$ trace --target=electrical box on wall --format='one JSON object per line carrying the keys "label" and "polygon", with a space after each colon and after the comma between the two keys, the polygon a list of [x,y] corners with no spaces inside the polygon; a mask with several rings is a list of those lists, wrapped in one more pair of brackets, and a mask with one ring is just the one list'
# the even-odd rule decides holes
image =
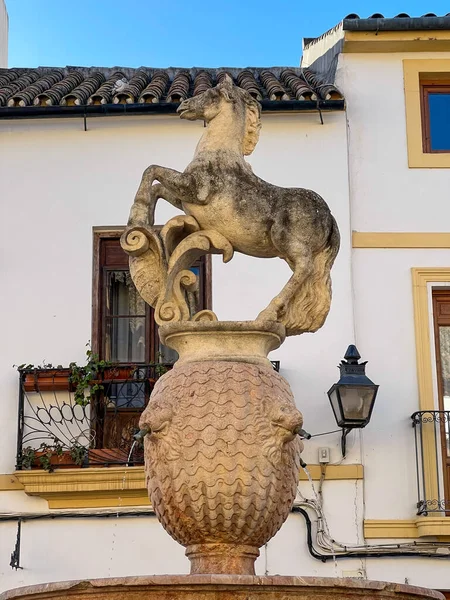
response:
{"label": "electrical box on wall", "polygon": [[330,462],[330,449],[327,447],[321,447],[323,448],[319,448],[319,463],[324,464],[326,464]]}

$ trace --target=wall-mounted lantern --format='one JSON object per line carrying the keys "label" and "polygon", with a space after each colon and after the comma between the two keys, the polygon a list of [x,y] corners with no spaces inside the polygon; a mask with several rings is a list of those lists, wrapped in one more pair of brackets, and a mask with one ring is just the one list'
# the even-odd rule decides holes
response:
{"label": "wall-mounted lantern", "polygon": [[355,345],[349,345],[344,358],[339,366],[341,376],[338,382],[333,385],[327,393],[338,425],[343,429],[341,444],[343,457],[346,453],[346,437],[353,428],[363,428],[369,423],[379,385],[374,384],[365,374],[366,361],[360,364],[357,361],[361,358]]}

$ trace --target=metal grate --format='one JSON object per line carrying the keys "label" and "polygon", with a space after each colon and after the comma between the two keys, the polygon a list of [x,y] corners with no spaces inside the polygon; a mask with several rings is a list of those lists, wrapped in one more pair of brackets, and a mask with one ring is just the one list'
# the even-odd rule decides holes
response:
{"label": "metal grate", "polygon": [[[415,442],[417,485],[417,514],[423,516],[432,513],[445,513],[450,511],[450,500],[447,493],[450,488],[450,440],[449,436],[450,424],[450,411],[439,411],[417,411],[411,417],[414,430]],[[429,441],[433,440],[431,454]],[[429,468],[433,468],[433,473],[427,472]]]}

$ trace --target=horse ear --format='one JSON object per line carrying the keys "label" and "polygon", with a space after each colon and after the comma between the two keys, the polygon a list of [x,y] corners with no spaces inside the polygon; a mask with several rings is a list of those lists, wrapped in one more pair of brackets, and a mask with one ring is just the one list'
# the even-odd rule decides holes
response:
{"label": "horse ear", "polygon": [[228,73],[226,73],[222,81],[219,85],[223,86],[224,87],[228,87],[232,88],[234,85],[233,79],[231,77]]}
{"label": "horse ear", "polygon": [[234,85],[234,83],[231,77],[227,74],[226,73],[222,80],[217,86],[221,93],[225,98],[228,101],[232,101],[232,96]]}

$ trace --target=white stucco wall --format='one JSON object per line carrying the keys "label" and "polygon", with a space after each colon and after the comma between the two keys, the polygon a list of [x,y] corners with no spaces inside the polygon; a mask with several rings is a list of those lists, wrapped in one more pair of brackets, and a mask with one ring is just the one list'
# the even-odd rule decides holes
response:
{"label": "white stucco wall", "polygon": [[399,249],[395,250],[359,249],[354,252],[354,277],[356,333],[359,345],[370,359],[370,373],[380,386],[380,392],[370,425],[363,431],[363,449],[364,463],[370,475],[365,481],[365,501],[366,519],[413,519],[416,512],[417,490],[413,433],[410,416],[413,412],[420,410],[417,385],[411,267],[449,267],[449,250]]}
{"label": "white stucco wall", "polygon": [[[354,249],[352,261],[355,339],[362,356],[368,360],[368,375],[381,386],[370,425],[361,432],[361,451],[365,468],[364,491],[364,511],[366,519],[414,519],[416,513],[417,489],[413,432],[410,417],[419,407],[414,328],[411,267],[449,267],[450,261],[449,250],[424,250]],[[409,169],[407,160],[406,127],[402,59],[449,58],[450,53],[393,54],[346,54],[340,56],[336,83],[344,90],[347,103],[351,229],[364,232],[446,232],[450,213],[449,197],[450,169]],[[450,577],[446,563],[438,560],[366,560],[368,578],[404,581],[450,590]],[[382,543],[389,540],[373,540],[372,543]]]}
{"label": "white stucco wall", "polygon": [[[0,474],[14,470],[17,417],[17,374],[11,365],[25,362],[66,364],[73,360],[83,363],[86,342],[91,334],[92,226],[124,225],[143,169],[153,162],[182,170],[190,159],[203,128],[201,123],[180,122],[176,117],[91,118],[84,133],[82,119],[9,121],[0,122],[0,180],[2,184],[2,220],[4,224],[2,274],[4,291],[0,301],[5,318],[3,336],[9,341],[0,348],[1,407],[4,425],[0,445]],[[337,429],[325,393],[338,377],[336,366],[348,344],[353,342],[348,178],[345,118],[344,113],[324,114],[325,125],[320,125],[317,114],[264,115],[261,139],[250,161],[256,174],[278,185],[311,187],[328,201],[341,229],[342,247],[333,272],[334,301],[327,323],[319,333],[289,339],[272,357],[281,361],[281,373],[289,380],[309,432],[316,433]],[[2,589],[32,582],[80,577],[188,571],[188,564],[182,549],[174,545],[153,517],[144,519],[55,521],[25,522],[23,533],[23,571],[12,573],[8,565],[15,540],[15,524],[1,524],[0,572]],[[237,255],[228,266],[213,260],[213,307],[220,319],[253,319],[289,278],[289,269],[278,259],[264,261]],[[307,556],[304,525],[299,515],[293,515],[259,561],[259,573],[342,574],[342,565],[323,564]],[[324,495],[331,529],[338,539],[352,543],[361,542],[362,486],[351,481],[325,483]],[[0,492],[0,511],[46,511],[46,500],[26,496],[21,492]],[[305,461],[317,463],[317,446],[330,446],[332,462],[340,460],[338,433],[306,443]],[[356,435],[351,435],[347,462],[360,462],[360,450]],[[177,211],[163,202],[157,210],[157,221],[163,223]],[[46,547],[58,547],[55,565],[48,564]],[[345,569],[358,569],[361,561],[346,561]],[[306,496],[313,496],[307,484],[302,484]],[[78,551],[83,559],[73,559]]]}
{"label": "white stucco wall", "polygon": [[8,64],[8,15],[5,3],[5,0],[0,0],[0,68],[7,68]]}
{"label": "white stucco wall", "polygon": [[442,53],[340,54],[336,84],[344,90],[347,104],[352,224],[352,228],[357,231],[432,232],[446,231],[446,224],[450,219],[450,169],[412,169],[408,168],[405,107],[402,60],[407,59],[427,59],[450,58],[450,52]]}

